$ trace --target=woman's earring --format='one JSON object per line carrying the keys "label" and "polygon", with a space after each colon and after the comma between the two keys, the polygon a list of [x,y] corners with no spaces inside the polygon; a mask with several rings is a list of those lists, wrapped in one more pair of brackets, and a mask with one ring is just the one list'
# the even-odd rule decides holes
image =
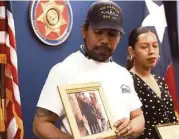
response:
{"label": "woman's earring", "polygon": [[158,63],[160,60],[160,54],[158,57]]}
{"label": "woman's earring", "polygon": [[127,58],[127,60],[131,61],[130,60],[130,55],[128,55]]}
{"label": "woman's earring", "polygon": [[132,55],[131,57],[130,55],[130,61],[134,60],[133,59]]}
{"label": "woman's earring", "polygon": [[127,56],[127,60],[132,61],[133,59],[133,57],[129,55]]}

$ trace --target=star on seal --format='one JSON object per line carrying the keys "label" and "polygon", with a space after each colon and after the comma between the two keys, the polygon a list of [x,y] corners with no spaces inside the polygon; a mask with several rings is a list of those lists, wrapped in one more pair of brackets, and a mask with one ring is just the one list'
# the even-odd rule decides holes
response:
{"label": "star on seal", "polygon": [[45,28],[45,34],[46,36],[50,33],[52,32],[57,33],[58,36],[60,36],[60,27],[66,24],[67,24],[67,23],[64,18],[62,12],[63,14],[64,6],[65,5],[60,5],[56,4],[55,0],[50,0],[50,1],[44,4],[45,3],[41,3],[42,9],[43,9],[43,13],[37,18],[37,21],[39,21],[45,24],[46,25]]}
{"label": "star on seal", "polygon": [[31,2],[30,11],[30,19],[32,27],[35,33],[40,40],[46,44],[53,46],[56,46],[62,43],[66,40],[70,33],[72,28],[73,20],[73,15],[72,11],[71,6],[68,0],[59,0],[61,1],[55,0],[36,0]]}

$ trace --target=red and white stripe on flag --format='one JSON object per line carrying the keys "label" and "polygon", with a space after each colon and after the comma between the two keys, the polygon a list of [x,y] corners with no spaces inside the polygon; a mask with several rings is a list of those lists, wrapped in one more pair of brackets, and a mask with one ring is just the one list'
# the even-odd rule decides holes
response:
{"label": "red and white stripe on flag", "polygon": [[5,80],[6,100],[7,121],[6,125],[7,135],[7,139],[23,139],[24,134],[22,117],[21,108],[20,97],[18,83],[17,58],[16,47],[15,32],[13,14],[12,15],[11,5],[10,1],[0,1],[0,54],[6,54],[7,58],[7,62],[8,62],[5,67]]}

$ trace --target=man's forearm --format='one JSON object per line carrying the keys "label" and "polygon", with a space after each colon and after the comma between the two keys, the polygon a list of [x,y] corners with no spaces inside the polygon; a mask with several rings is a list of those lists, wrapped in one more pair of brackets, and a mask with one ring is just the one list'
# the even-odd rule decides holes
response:
{"label": "man's forearm", "polygon": [[131,125],[133,130],[132,137],[136,138],[137,137],[141,135],[144,130],[145,124],[145,120],[143,116],[143,114],[141,114],[137,116],[131,120]]}
{"label": "man's forearm", "polygon": [[35,128],[34,127],[34,132],[37,137],[41,139],[73,139],[73,137],[69,134],[65,133],[58,128],[53,124],[51,123],[44,123],[39,126]]}

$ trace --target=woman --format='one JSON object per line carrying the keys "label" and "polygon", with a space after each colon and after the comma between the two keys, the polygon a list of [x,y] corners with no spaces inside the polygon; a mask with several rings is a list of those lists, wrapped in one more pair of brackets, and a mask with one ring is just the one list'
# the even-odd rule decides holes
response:
{"label": "woman", "polygon": [[141,101],[143,104],[142,108],[143,110],[146,123],[145,124],[145,129],[143,133],[139,138],[140,139],[159,139],[159,137],[155,129],[155,125],[157,125],[167,123],[173,123],[177,122],[177,119],[174,112],[173,103],[166,84],[164,80],[160,77],[151,74],[151,69],[156,65],[159,58],[159,48],[157,38],[155,34],[152,31],[145,27],[140,27],[138,28],[133,30],[130,35],[128,41],[129,46],[128,50],[130,57],[130,61],[128,58],[128,63],[127,67],[130,71],[133,76],[135,88]]}

